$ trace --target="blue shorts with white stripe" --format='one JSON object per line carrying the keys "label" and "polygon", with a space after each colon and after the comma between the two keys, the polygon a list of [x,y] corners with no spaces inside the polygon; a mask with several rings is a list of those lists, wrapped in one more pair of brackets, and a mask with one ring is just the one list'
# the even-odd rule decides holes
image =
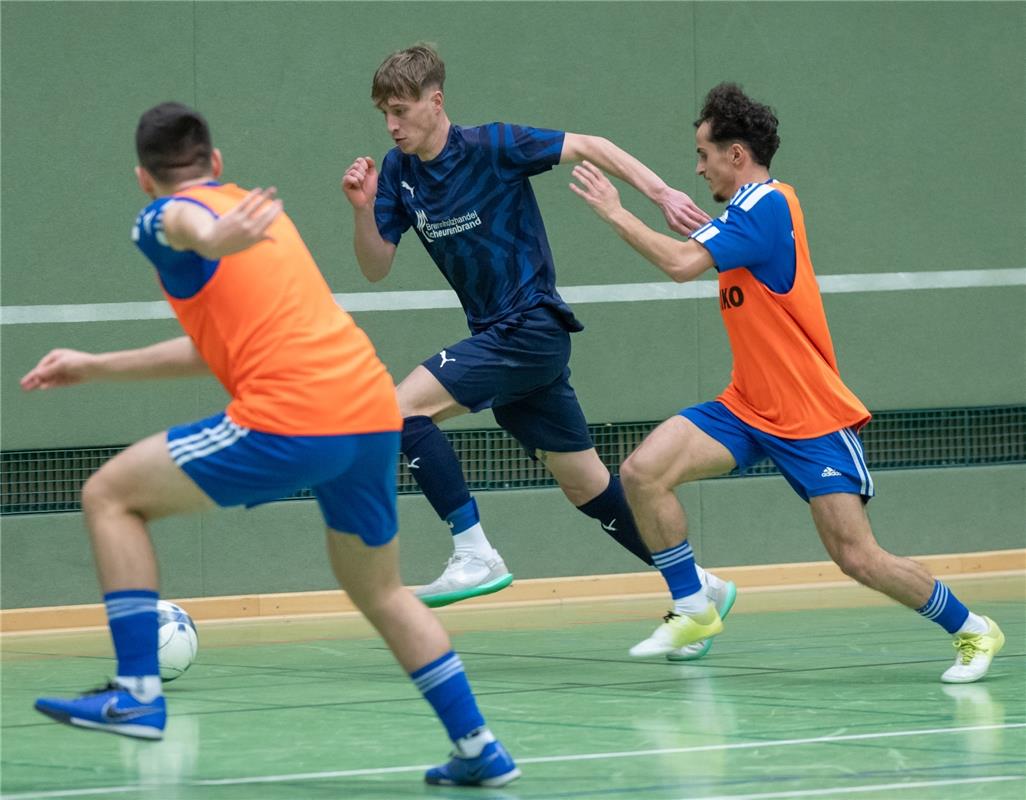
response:
{"label": "blue shorts with white stripe", "polygon": [[866,463],[860,438],[852,428],[846,428],[823,436],[807,439],[786,439],[763,432],[745,423],[718,401],[711,401],[684,409],[679,413],[729,450],[741,470],[767,458],[777,467],[795,491],[805,500],[820,495],[839,493],[860,494],[867,502],[875,493],[873,481]]}
{"label": "blue shorts with white stripe", "polygon": [[292,436],[264,433],[239,426],[223,412],[203,420],[171,428],[166,435],[170,457],[218,506],[252,506],[281,499],[309,487],[315,495],[327,525],[335,531],[356,534],[370,547],[389,543],[398,529],[396,507],[396,476],[400,433],[394,432],[325,436]]}

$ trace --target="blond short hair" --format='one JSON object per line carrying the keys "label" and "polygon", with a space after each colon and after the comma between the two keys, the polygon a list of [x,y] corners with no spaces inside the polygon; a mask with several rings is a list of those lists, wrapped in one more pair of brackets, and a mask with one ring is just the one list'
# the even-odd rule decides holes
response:
{"label": "blond short hair", "polygon": [[374,103],[379,106],[391,97],[414,100],[420,99],[425,89],[432,87],[443,90],[445,76],[445,65],[433,48],[426,44],[419,44],[412,47],[393,53],[379,66],[373,78],[371,98]]}

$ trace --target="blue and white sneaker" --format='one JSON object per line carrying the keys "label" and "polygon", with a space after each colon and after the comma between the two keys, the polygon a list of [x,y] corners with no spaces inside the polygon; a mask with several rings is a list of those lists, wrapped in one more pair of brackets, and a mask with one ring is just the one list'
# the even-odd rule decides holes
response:
{"label": "blue and white sneaker", "polygon": [[127,690],[113,683],[85,693],[80,697],[71,699],[55,698],[39,698],[34,705],[35,709],[57,721],[68,725],[109,732],[136,738],[158,740],[162,738],[166,722],[166,703],[163,695],[147,703],[141,703]]}
{"label": "blue and white sneaker", "polygon": [[475,758],[465,758],[453,753],[449,762],[430,769],[425,773],[425,782],[432,785],[501,787],[511,782],[522,774],[512,758],[499,741],[493,741],[486,745],[479,756]]}

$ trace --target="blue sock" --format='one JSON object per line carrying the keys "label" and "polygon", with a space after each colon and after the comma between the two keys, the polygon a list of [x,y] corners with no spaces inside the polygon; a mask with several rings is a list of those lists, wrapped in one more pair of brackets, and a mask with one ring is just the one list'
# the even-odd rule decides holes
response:
{"label": "blue sock", "polygon": [[945,584],[936,579],[930,598],[926,604],[917,610],[919,614],[941,625],[948,633],[953,634],[957,632],[965,622],[969,613],[968,609],[960,602]]}
{"label": "blue sock", "polygon": [[652,554],[654,564],[661,572],[669,588],[672,598],[676,600],[702,591],[701,581],[696,570],[693,552],[689,541],[685,540],[681,545]]}
{"label": "blue sock", "polygon": [[443,520],[448,520],[449,516],[466,505],[471,499],[458,458],[449,440],[428,416],[414,416],[405,418],[401,438],[401,449],[406,457],[411,474],[438,515]]}
{"label": "blue sock", "polygon": [[653,565],[652,556],[641,538],[619,478],[611,475],[607,488],[597,496],[578,508],[585,515],[599,521],[604,531],[620,545],[648,565]]}
{"label": "blue sock", "polygon": [[480,516],[476,502],[472,496],[468,502],[446,516],[445,520],[448,524],[451,532],[454,536],[467,530],[480,522]]}
{"label": "blue sock", "polygon": [[432,707],[446,729],[450,739],[454,742],[466,736],[475,730],[484,726],[484,720],[479,710],[459,657],[451,650],[444,655],[411,673],[410,677]]}
{"label": "blue sock", "polygon": [[158,617],[156,607],[159,593],[149,590],[126,590],[106,593],[104,599],[118,664],[117,671],[118,676],[154,676],[159,674],[158,657]]}

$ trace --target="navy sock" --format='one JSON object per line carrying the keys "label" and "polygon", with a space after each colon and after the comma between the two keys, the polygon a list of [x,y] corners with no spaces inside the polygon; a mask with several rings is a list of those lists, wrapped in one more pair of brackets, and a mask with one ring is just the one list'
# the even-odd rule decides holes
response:
{"label": "navy sock", "polygon": [[648,565],[654,564],[652,558],[638,531],[619,478],[611,475],[609,484],[602,493],[578,508],[585,515],[599,521],[604,531],[608,534],[619,544]]}
{"label": "navy sock", "polygon": [[479,710],[459,657],[452,650],[441,657],[410,673],[410,677],[432,707],[445,727],[450,739],[455,742],[484,725],[484,720]]}
{"label": "navy sock", "polygon": [[159,593],[149,590],[126,590],[106,593],[104,599],[118,664],[117,674],[121,676],[152,676],[159,675],[158,656],[158,617],[156,607]]}
{"label": "navy sock", "polygon": [[917,610],[919,614],[939,624],[949,633],[954,634],[961,628],[969,614],[968,610],[955,596],[946,585],[936,580],[930,597],[926,604]]}
{"label": "navy sock", "polygon": [[471,499],[458,458],[449,440],[428,416],[413,416],[405,418],[401,438],[401,449],[406,457],[411,474],[440,518],[447,521],[449,516],[466,505]]}
{"label": "navy sock", "polygon": [[655,565],[661,572],[667,584],[673,599],[677,600],[701,591],[702,587],[696,568],[692,549],[689,541],[685,540],[682,544],[653,554],[653,560]]}
{"label": "navy sock", "polygon": [[476,502],[472,496],[468,502],[446,516],[445,520],[448,524],[451,532],[454,536],[467,530],[480,522],[480,517]]}

